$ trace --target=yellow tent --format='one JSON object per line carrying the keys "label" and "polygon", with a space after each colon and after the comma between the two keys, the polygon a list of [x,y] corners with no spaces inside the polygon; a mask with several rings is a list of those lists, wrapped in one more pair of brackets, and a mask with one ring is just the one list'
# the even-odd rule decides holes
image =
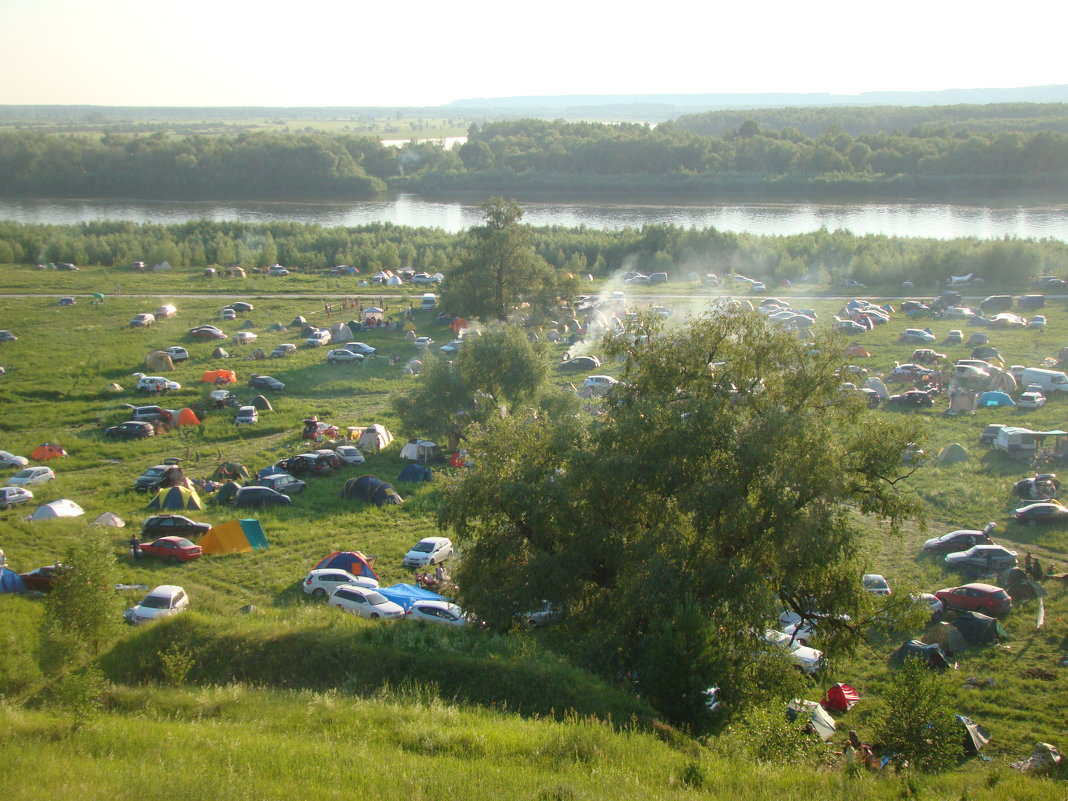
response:
{"label": "yellow tent", "polygon": [[241,519],[214,526],[210,529],[198,543],[205,554],[243,553],[268,546],[261,526],[256,519]]}

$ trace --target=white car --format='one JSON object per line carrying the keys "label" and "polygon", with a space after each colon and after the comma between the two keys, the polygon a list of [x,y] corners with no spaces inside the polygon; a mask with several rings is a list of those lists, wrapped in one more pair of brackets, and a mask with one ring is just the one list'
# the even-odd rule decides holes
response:
{"label": "white car", "polygon": [[325,345],[331,342],[332,337],[329,331],[320,329],[316,331],[305,339],[306,344],[312,347],[317,347]]}
{"label": "white car", "polygon": [[1046,317],[1043,315],[1036,315],[1032,317],[1030,322],[1030,326],[1035,327],[1044,327],[1046,324]]}
{"label": "white car", "polygon": [[426,273],[417,273],[412,276],[411,283],[415,285],[426,285],[439,283],[439,279],[434,275]]}
{"label": "white car", "polygon": [[424,350],[428,349],[435,341],[429,336],[422,336],[415,339],[414,345],[417,349]]}
{"label": "white car", "polygon": [[376,348],[373,347],[362,342],[347,342],[341,347],[345,350],[365,356],[369,356],[376,353]]}
{"label": "white car", "polygon": [[0,467],[15,467],[22,468],[28,466],[28,460],[26,457],[15,455],[9,452],[0,450]]}
{"label": "white car", "polygon": [[467,625],[468,621],[466,613],[463,609],[455,604],[445,601],[422,600],[414,602],[407,610],[405,617],[410,620],[416,620],[458,626]]}
{"label": "white car", "polygon": [[29,467],[20,471],[8,480],[8,483],[13,486],[24,486],[36,484],[42,484],[55,479],[55,473],[50,467]]}
{"label": "white car", "polygon": [[805,673],[812,673],[820,669],[824,665],[823,652],[801,644],[789,634],[779,631],[768,629],[764,635],[765,641],[787,650],[790,657],[798,669]]}
{"label": "white car", "polygon": [[365,358],[362,354],[356,353],[346,349],[333,349],[328,352],[326,359],[328,363],[332,364],[355,363],[362,363]]}
{"label": "white car", "polygon": [[428,567],[445,561],[453,555],[453,545],[450,539],[443,537],[428,537],[419,541],[405,556],[403,560],[403,566],[411,568]]}
{"label": "white car", "polygon": [[164,304],[157,308],[154,314],[156,318],[161,319],[169,318],[175,316],[177,313],[177,308],[172,304]]}
{"label": "white car", "polygon": [[252,332],[246,331],[241,331],[236,333],[232,337],[233,341],[238,344],[248,344],[258,340],[258,335]]}
{"label": "white car", "polygon": [[284,267],[280,265],[273,265],[268,271],[267,275],[274,277],[280,277],[287,276],[291,273]]}
{"label": "white car", "polygon": [[1029,391],[1023,393],[1017,401],[1017,406],[1021,408],[1032,409],[1036,409],[1040,408],[1046,404],[1047,399],[1040,391]]}
{"label": "white car", "polygon": [[446,355],[451,355],[457,353],[463,345],[463,339],[455,339],[450,342],[440,347],[439,352]]}
{"label": "white car", "polygon": [[19,504],[25,503],[33,499],[33,495],[30,491],[18,486],[8,486],[0,488],[0,509],[6,509]]}
{"label": "white car", "polygon": [[276,346],[269,355],[270,358],[284,358],[297,352],[297,348],[295,344],[289,343],[284,343]]}
{"label": "white car", "polygon": [[378,581],[369,577],[357,577],[347,571],[332,568],[310,570],[302,585],[304,592],[318,598],[326,597],[333,594],[334,590],[343,585],[351,585],[368,589],[376,589],[380,586]]}
{"label": "white car", "polygon": [[136,389],[143,392],[176,391],[181,389],[181,384],[175,381],[170,380],[160,376],[150,376],[139,374]]}
{"label": "white car", "polygon": [[224,320],[235,320],[237,315],[236,311],[233,309],[228,307],[222,309],[221,314],[221,318]]}
{"label": "white car", "polygon": [[234,424],[253,424],[258,422],[258,411],[255,406],[247,405],[239,408],[234,420]]}
{"label": "white car", "polygon": [[344,610],[368,619],[399,619],[404,617],[404,609],[398,604],[387,599],[376,590],[349,584],[342,584],[335,589],[329,600],[330,606]]}
{"label": "white car", "polygon": [[365,463],[365,457],[358,447],[349,445],[341,445],[336,448],[335,452],[338,457],[343,463],[351,465],[357,465]]}
{"label": "white car", "polygon": [[873,595],[888,596],[892,594],[891,588],[885,578],[879,574],[866,574],[862,576],[862,582],[865,589]]}
{"label": "white car", "polygon": [[189,604],[188,596],[182,587],[174,585],[161,585],[152,590],[143,598],[139,604],[126,610],[124,614],[124,619],[128,624],[137,625],[153,621],[160,618],[174,615],[186,610]]}
{"label": "white car", "polygon": [[173,362],[177,362],[187,360],[189,359],[189,354],[186,348],[179,346],[174,346],[165,348],[163,352],[170,356]]}
{"label": "white car", "polygon": [[583,389],[586,394],[593,395],[601,395],[605,393],[620,382],[613,377],[605,375],[591,375],[586,378],[583,383]]}

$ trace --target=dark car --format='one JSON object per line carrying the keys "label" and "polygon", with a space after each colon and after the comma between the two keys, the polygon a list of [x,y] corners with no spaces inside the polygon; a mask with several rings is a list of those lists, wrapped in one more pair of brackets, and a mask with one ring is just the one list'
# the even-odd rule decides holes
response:
{"label": "dark car", "polygon": [[992,544],[989,533],[995,525],[991,523],[982,530],[957,530],[935,538],[928,539],[924,545],[924,551],[931,553],[951,553],[966,550],[976,545]]}
{"label": "dark car", "polygon": [[1042,308],[1045,304],[1045,295],[1024,295],[1017,298],[1017,305],[1021,308]]}
{"label": "dark car", "polygon": [[135,406],[127,404],[130,409],[130,420],[140,422],[152,422],[158,420],[168,423],[172,421],[173,415],[170,411],[158,406]]}
{"label": "dark car", "polygon": [[284,383],[268,375],[251,375],[249,382],[249,387],[262,390],[279,391],[286,389]]}
{"label": "dark car", "polygon": [[1005,311],[1012,308],[1014,302],[1012,296],[1008,295],[992,295],[981,301],[979,305],[983,312],[992,312]]}
{"label": "dark car", "polygon": [[928,392],[920,390],[910,390],[896,395],[891,395],[885,402],[884,407],[897,408],[920,408],[931,407],[933,404],[933,398]]}
{"label": "dark car", "polygon": [[561,362],[556,366],[561,372],[575,373],[586,372],[599,369],[601,365],[600,360],[592,356],[578,356]]}
{"label": "dark car", "polygon": [[1017,522],[1034,524],[1041,523],[1063,523],[1068,520],[1068,508],[1054,501],[1038,502],[1015,509],[1013,516]]}
{"label": "dark car", "polygon": [[231,501],[236,506],[252,506],[285,505],[292,503],[291,498],[268,487],[256,486],[246,486],[238,489]]}
{"label": "dark car", "polygon": [[20,575],[27,588],[32,591],[45,592],[49,592],[53,587],[54,582],[57,577],[66,568],[60,564],[54,564],[41,567]]}
{"label": "dark car", "polygon": [[979,544],[958,552],[948,554],[945,558],[946,567],[964,568],[974,571],[998,571],[1005,568],[1015,567],[1017,563],[1017,553],[996,544]]}
{"label": "dark car", "polygon": [[193,543],[187,538],[176,536],[168,536],[157,539],[150,543],[142,544],[140,550],[144,555],[177,561],[189,561],[200,558],[202,551],[201,547]]}
{"label": "dark car", "polygon": [[1055,276],[1043,276],[1032,281],[1030,285],[1035,288],[1042,288],[1044,289],[1068,287],[1068,282]]}
{"label": "dark car", "polygon": [[334,470],[333,461],[322,457],[315,453],[306,453],[287,458],[278,462],[276,466],[295,476],[324,476],[329,474]]}
{"label": "dark car", "polygon": [[224,340],[228,338],[227,334],[214,326],[208,325],[195,327],[189,330],[188,334],[191,338],[207,340]]}
{"label": "dark car", "polygon": [[947,609],[953,609],[963,611],[976,611],[990,615],[1002,615],[1008,613],[1012,607],[1012,599],[1004,589],[993,585],[978,583],[974,583],[952,588],[948,588],[937,591],[935,595]]}
{"label": "dark car", "polygon": [[288,473],[276,473],[271,475],[260,478],[258,478],[247,486],[253,486],[266,487],[286,495],[292,495],[301,493],[305,489],[306,483],[299,479]]}
{"label": "dark car", "polygon": [[228,305],[231,308],[236,312],[241,313],[247,313],[253,311],[254,307],[251,303],[237,301]]}
{"label": "dark car", "polygon": [[996,438],[999,431],[1007,426],[1004,424],[989,424],[984,430],[979,438],[979,442],[985,444],[992,444]]}
{"label": "dark car", "polygon": [[135,421],[129,421],[110,427],[104,430],[104,435],[108,437],[120,439],[135,439],[151,437],[155,435],[155,430],[151,423]]}
{"label": "dark car", "polygon": [[182,515],[163,514],[152,516],[146,519],[142,525],[141,534],[146,537],[159,537],[171,535],[182,536],[198,536],[204,534],[211,528],[211,524],[196,522]]}

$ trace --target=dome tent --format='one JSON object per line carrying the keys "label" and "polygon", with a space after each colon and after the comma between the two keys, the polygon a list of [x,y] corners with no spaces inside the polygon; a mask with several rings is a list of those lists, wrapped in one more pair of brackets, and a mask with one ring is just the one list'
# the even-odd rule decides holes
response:
{"label": "dome tent", "polygon": [[366,577],[378,580],[378,575],[372,567],[374,560],[357,551],[349,551],[345,552],[335,551],[325,557],[316,564],[313,569],[342,569],[357,577]]}
{"label": "dome tent", "polygon": [[30,454],[30,458],[37,461],[43,461],[67,456],[67,452],[59,446],[49,443],[44,443],[33,450]]}
{"label": "dome tent", "polygon": [[25,519],[32,521],[55,519],[63,517],[76,517],[84,514],[84,510],[76,503],[67,499],[60,499],[40,506],[29,516]]}
{"label": "dome tent", "polygon": [[218,466],[215,472],[215,478],[222,480],[235,479],[247,479],[251,476],[248,470],[243,464],[235,462],[229,461],[223,463]]}
{"label": "dome tent", "polygon": [[92,521],[92,525],[96,525],[114,527],[125,527],[125,522],[116,514],[110,512],[106,512],[101,514]]}
{"label": "dome tent", "polygon": [[365,428],[361,434],[358,443],[359,450],[366,452],[371,451],[380,451],[391,443],[393,439],[392,434],[383,426],[379,424],[371,424]]}
{"label": "dome tent", "polygon": [[162,351],[157,350],[149,353],[145,360],[146,369],[153,373],[170,371],[174,371],[174,366],[173,361],[170,355]]}
{"label": "dome tent", "polygon": [[390,484],[373,475],[365,475],[347,480],[342,490],[342,497],[351,498],[355,497],[373,503],[379,507],[386,505],[395,505],[403,503],[403,499]]}
{"label": "dome tent", "polygon": [[25,584],[20,575],[7,567],[4,567],[0,569],[0,593],[26,593],[28,589]]}
{"label": "dome tent", "polygon": [[145,508],[150,509],[188,509],[201,510],[203,506],[198,494],[193,489],[182,486],[174,486],[166,488],[162,488]]}
{"label": "dome tent", "polygon": [[238,519],[212,527],[199,542],[203,553],[208,554],[239,553],[245,553],[268,547],[268,543],[259,521],[255,519]]}
{"label": "dome tent", "polygon": [[216,492],[213,497],[217,503],[226,503],[233,499],[240,487],[236,482],[231,480],[224,483]]}
{"label": "dome tent", "polygon": [[955,464],[968,461],[970,458],[968,451],[959,443],[950,443],[943,447],[938,455],[938,461],[942,464]]}
{"label": "dome tent", "polygon": [[257,395],[252,400],[250,404],[260,411],[272,411],[273,409],[268,399],[262,395]]}
{"label": "dome tent", "polygon": [[190,408],[186,407],[180,410],[177,416],[176,425],[180,426],[191,425],[200,425],[201,423],[194,411]]}

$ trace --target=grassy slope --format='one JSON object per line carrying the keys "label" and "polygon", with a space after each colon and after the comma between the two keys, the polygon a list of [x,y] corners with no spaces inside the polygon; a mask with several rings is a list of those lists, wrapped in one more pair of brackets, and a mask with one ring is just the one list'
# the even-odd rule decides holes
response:
{"label": "grassy slope", "polygon": [[[201,431],[163,436],[138,443],[111,443],[102,439],[99,426],[119,420],[121,403],[141,400],[130,391],[116,397],[102,391],[108,381],[126,383],[149,349],[184,343],[194,357],[172,375],[186,388],[164,399],[167,407],[193,403],[210,389],[195,383],[202,370],[217,366],[209,357],[216,343],[188,343],[183,334],[194,323],[216,321],[219,300],[178,299],[179,317],[143,331],[125,327],[132,314],[156,307],[157,301],[110,297],[102,306],[55,307],[51,299],[0,299],[0,327],[15,330],[21,341],[0,346],[0,361],[9,371],[0,380],[0,448],[24,454],[44,440],[58,441],[72,453],[57,466],[58,481],[35,492],[40,501],[69,496],[85,506],[88,518],[112,510],[135,524],[143,518],[145,498],[128,489],[139,471],[169,455],[189,454],[191,474],[206,474],[219,456],[241,459],[254,469],[300,449],[299,420],[311,412],[344,426],[379,420],[389,425],[388,396],[412,380],[397,368],[357,369],[322,365],[323,350],[304,350],[288,361],[254,365],[236,359],[226,363],[244,377],[254,370],[278,375],[290,387],[256,429],[234,430],[227,415],[210,414]],[[400,487],[409,503],[380,511],[336,499],[343,476],[314,480],[290,510],[260,513],[273,547],[252,555],[206,559],[187,565],[132,564],[121,552],[129,530],[113,533],[125,581],[147,583],[182,582],[202,612],[228,615],[246,603],[255,603],[286,626],[314,625],[322,609],[305,601],[296,582],[318,557],[334,548],[357,548],[380,556],[378,566],[387,582],[409,578],[399,559],[414,539],[434,532],[435,487]],[[974,445],[988,422],[1020,422],[1036,428],[1064,427],[1065,400],[1056,399],[1039,412],[983,410],[973,416],[947,419],[936,410],[919,413],[930,425],[929,453],[950,441],[964,442],[976,458],[961,467],[924,466],[909,483],[929,501],[929,530],[910,527],[894,539],[873,528],[870,564],[900,591],[907,585],[929,590],[963,581],[933,560],[916,556],[925,536],[999,520],[999,540],[1042,555],[1044,562],[1068,560],[1068,537],[1064,530],[1009,526],[1006,515],[1015,506],[1007,489],[1026,469]],[[1012,614],[1005,623],[1015,638],[1007,646],[963,653],[960,676],[997,677],[999,686],[962,694],[961,709],[994,729],[990,752],[997,766],[1024,755],[1036,738],[1064,744],[1063,700],[1068,680],[1057,664],[1067,648],[1064,625],[1068,602],[1061,587],[1050,587],[1045,629],[1034,631],[1034,605]],[[23,509],[0,512],[4,547],[14,567],[23,570],[51,561],[81,529],[80,521],[26,524]],[[998,332],[991,337],[1009,363],[1035,364],[1068,343],[1068,318],[1062,301],[1044,310],[1051,323],[1046,331]],[[837,664],[826,681],[849,680],[865,695],[877,694],[891,643],[878,643]],[[297,299],[258,301],[252,319],[266,349],[295,337],[286,333],[264,334],[266,325],[301,313],[322,321],[321,304]],[[861,339],[874,353],[870,366],[878,371],[908,359],[912,346],[896,344],[896,334],[910,323],[896,320]],[[29,631],[39,604],[5,597],[0,612],[7,621],[4,645],[16,641],[10,632]],[[87,754],[98,753],[98,738],[120,737],[130,724],[119,709],[99,724],[101,730],[77,736]],[[196,284],[194,275],[178,273],[155,279],[162,303]],[[37,292],[73,291],[68,275],[27,271]],[[405,357],[414,354],[396,332],[362,334],[357,337]],[[394,448],[370,459],[366,470],[392,480],[401,467]],[[7,724],[47,730],[51,724],[28,713],[8,711]],[[842,723],[865,731],[875,704],[864,703]],[[209,735],[188,733],[198,727],[184,723],[164,736],[172,742]],[[445,342],[449,332],[435,329],[428,317],[417,318],[420,331]],[[743,784],[760,784],[761,771],[732,765]],[[763,780],[782,791],[793,775],[777,771]],[[210,506],[196,517],[216,523],[231,516]],[[967,328],[958,323],[924,321],[943,339],[949,328]],[[570,798],[594,792],[595,784],[572,786]],[[969,355],[967,347],[938,347],[957,359]],[[845,792],[825,776],[818,792]],[[273,281],[261,287],[277,292],[295,285]],[[25,684],[33,683],[33,666],[21,664]],[[98,283],[104,278],[87,271],[76,278]],[[973,763],[958,780],[975,783]],[[813,302],[825,314],[838,304]],[[4,761],[22,759],[13,747]],[[235,332],[241,320],[221,326]],[[119,761],[140,757],[129,750]]]}

